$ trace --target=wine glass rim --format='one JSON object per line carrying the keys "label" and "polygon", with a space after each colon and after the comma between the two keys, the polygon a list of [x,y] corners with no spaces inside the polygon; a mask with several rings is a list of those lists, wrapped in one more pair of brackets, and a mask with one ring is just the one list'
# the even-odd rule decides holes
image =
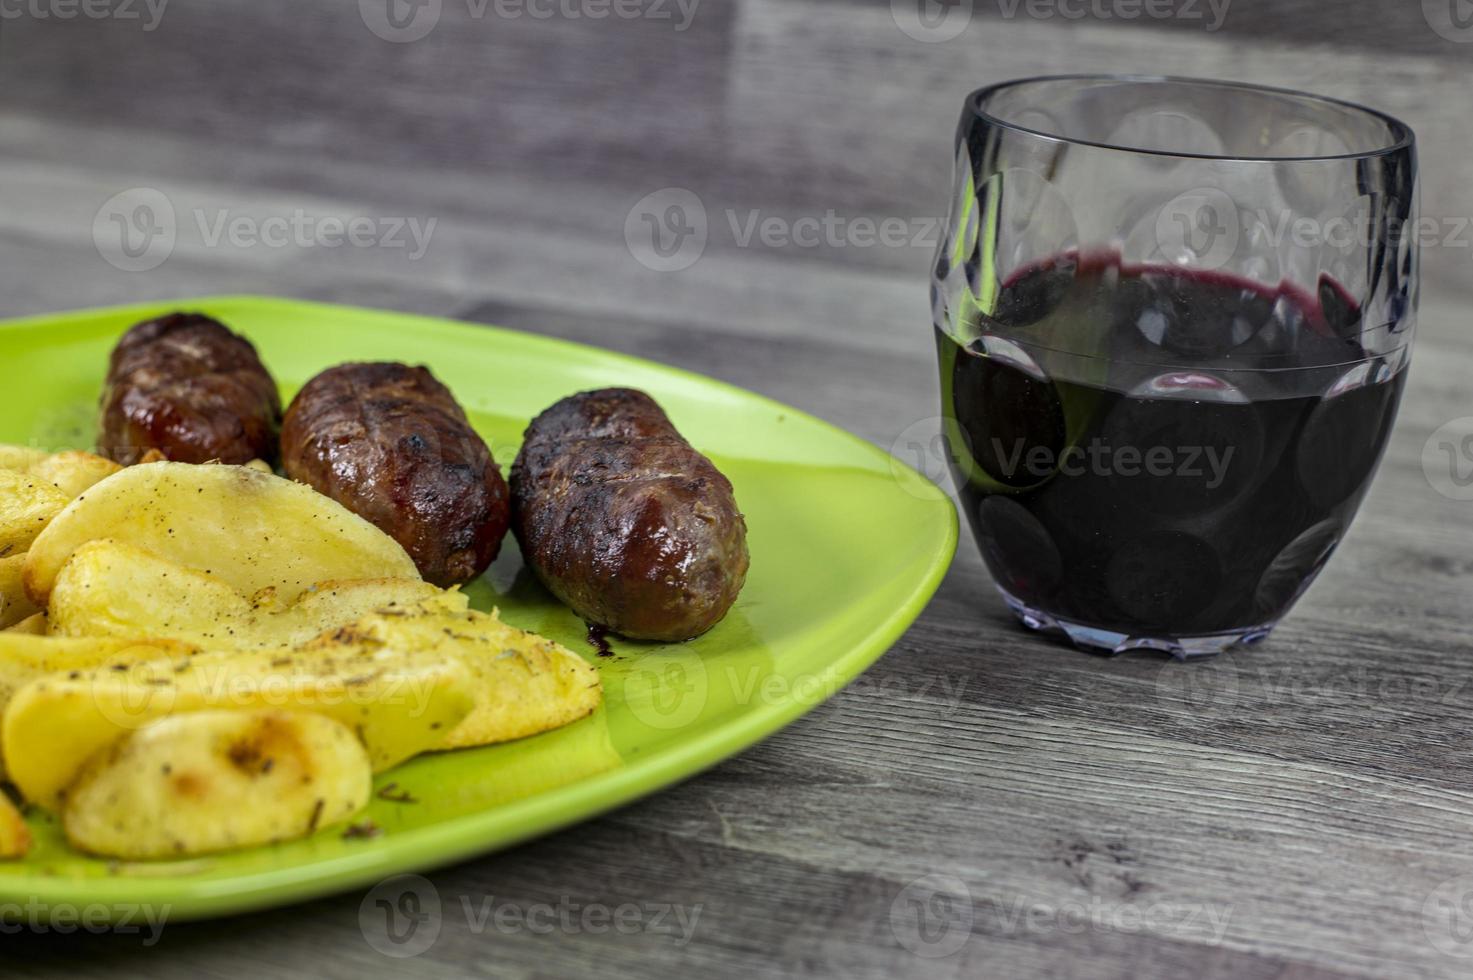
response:
{"label": "wine glass rim", "polygon": [[[1402,152],[1415,146],[1415,135],[1411,127],[1388,113],[1351,101],[1287,88],[1232,81],[1182,76],[1098,73],[1069,73],[1015,78],[978,88],[967,96],[967,107],[990,125],[1046,140],[1146,156],[1248,163],[1285,163],[1369,159]],[[1090,81],[1159,84],[1228,89],[1290,97],[1301,101],[1336,106],[1378,119],[1387,126],[1391,139],[1386,145],[1365,151],[1325,154],[1303,154],[1276,156],[1199,153],[1150,148],[1078,138],[1031,128],[1002,118],[984,109],[984,99],[1004,90],[1036,83],[1058,81]]]}

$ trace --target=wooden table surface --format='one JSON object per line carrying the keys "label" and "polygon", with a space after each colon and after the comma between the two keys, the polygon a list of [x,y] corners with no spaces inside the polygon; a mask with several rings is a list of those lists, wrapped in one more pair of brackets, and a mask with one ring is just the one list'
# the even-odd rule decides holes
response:
{"label": "wooden table surface", "polygon": [[[224,292],[280,294],[447,315],[584,341],[704,372],[791,403],[905,455],[938,414],[926,295],[930,244],[768,243],[742,235],[752,217],[901,218],[917,238],[946,202],[953,120],[967,89],[1008,76],[1065,70],[1126,70],[1225,76],[1303,87],[1370,102],[1406,117],[1421,133],[1425,209],[1448,234],[1426,254],[1420,341],[1409,391],[1387,457],[1355,528],[1315,588],[1265,645],[1194,665],[1086,656],[1021,631],[1005,612],[968,537],[929,609],[862,681],[759,746],[685,783],[579,827],[426,875],[444,908],[438,941],[411,961],[384,956],[360,921],[361,892],[223,921],[166,925],[161,935],[3,934],[4,976],[313,977],[751,976],[1168,977],[1470,976],[1473,968],[1473,504],[1435,491],[1421,461],[1438,427],[1472,414],[1473,334],[1468,329],[1473,144],[1466,121],[1471,45],[1437,34],[1414,4],[1240,2],[1216,33],[1190,22],[1128,24],[980,12],[957,39],[927,44],[904,35],[886,2],[707,1],[684,28],[647,10],[635,19],[487,14],[449,0],[427,37],[393,44],[369,30],[373,6],[318,0],[176,0],[151,31],[138,19],[5,16],[0,33],[0,315]],[[217,217],[259,219],[303,214],[436,220],[427,248],[278,246],[211,238]],[[660,273],[637,263],[625,239],[626,219],[646,195],[671,187],[694,193],[709,217],[706,250],[688,269]],[[129,273],[93,237],[115,194],[159,191],[177,214],[177,241],[155,269]],[[585,925],[581,910],[635,907],[623,929]]]}

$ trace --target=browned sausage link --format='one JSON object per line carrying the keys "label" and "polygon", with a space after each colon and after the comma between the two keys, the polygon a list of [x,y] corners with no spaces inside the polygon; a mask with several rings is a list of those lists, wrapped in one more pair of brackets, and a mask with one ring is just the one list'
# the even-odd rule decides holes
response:
{"label": "browned sausage link", "polygon": [[113,349],[102,399],[98,452],[128,466],[136,462],[150,450],[157,450],[170,460],[196,464],[212,460],[239,465],[257,458],[275,461],[282,408],[276,385],[249,342],[215,320],[197,313],[175,313],[132,326]]}
{"label": "browned sausage link", "polygon": [[532,422],[512,470],[513,528],[525,559],[549,590],[587,621],[634,639],[677,641],[697,636],[714,626],[730,609],[744,583],[749,564],[745,523],[727,478],[680,435],[658,404],[642,391],[607,389],[574,395],[555,404]]}
{"label": "browned sausage link", "polygon": [[289,477],[308,484],[388,533],[406,549],[425,579],[442,587],[468,581],[482,574],[497,555],[509,521],[508,488],[486,444],[472,428],[452,393],[425,368],[393,363],[350,363],[331,368],[310,380],[288,407],[282,433],[283,468]]}

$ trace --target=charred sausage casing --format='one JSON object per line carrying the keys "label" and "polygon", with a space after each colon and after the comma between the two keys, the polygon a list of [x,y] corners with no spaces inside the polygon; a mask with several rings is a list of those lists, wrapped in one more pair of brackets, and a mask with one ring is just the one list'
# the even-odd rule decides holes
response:
{"label": "charred sausage casing", "polygon": [[285,474],[329,496],[390,535],[404,547],[426,580],[445,587],[478,577],[496,557],[509,523],[508,488],[489,450],[449,390],[425,368],[393,363],[348,363],[321,372],[299,392],[287,410],[282,432],[282,455]]}
{"label": "charred sausage casing", "polygon": [[729,611],[744,583],[749,564],[745,523],[727,478],[682,437],[653,398],[638,390],[614,388],[575,394],[555,404],[532,422],[511,472],[513,528],[526,561],[548,589],[589,623],[635,639],[680,641],[705,633]]}
{"label": "charred sausage casing", "polygon": [[98,452],[127,466],[137,462],[152,449],[177,462],[243,464],[257,458],[274,462],[282,413],[277,387],[251,343],[207,315],[178,312],[130,327],[114,348],[102,397]]}

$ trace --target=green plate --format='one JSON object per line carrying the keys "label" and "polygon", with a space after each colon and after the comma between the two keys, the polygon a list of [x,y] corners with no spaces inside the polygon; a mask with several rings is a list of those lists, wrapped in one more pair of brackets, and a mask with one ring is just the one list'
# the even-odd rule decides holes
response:
{"label": "green plate", "polygon": [[751,572],[739,602],[721,624],[699,639],[673,646],[613,641],[613,656],[598,657],[586,642],[584,626],[531,579],[510,536],[493,568],[468,590],[477,609],[499,607],[506,622],[552,637],[598,663],[607,701],[595,715],[560,730],[501,746],[422,757],[378,778],[379,788],[393,782],[418,802],[373,801],[366,815],[382,832],[379,837],[345,839],[340,827],[297,842],[188,861],[130,864],[84,858],[67,848],[54,821],[36,812],[29,817],[37,843],[25,860],[0,864],[0,916],[59,921],[82,912],[116,921],[139,916],[139,906],[175,920],[239,912],[367,885],[391,875],[439,866],[554,830],[672,784],[758,741],[808,711],[864,670],[900,636],[936,590],[954,552],[958,528],[953,504],[936,486],[873,446],[798,411],[711,379],[598,349],[511,331],[394,313],[256,297],[219,297],[37,317],[0,323],[0,360],[6,376],[0,441],[50,448],[87,448],[95,432],[95,408],[111,345],[129,324],[174,309],[206,311],[251,338],[288,396],[314,374],[340,361],[385,359],[427,364],[454,390],[504,469],[512,461],[529,418],[574,391],[613,385],[640,387],[658,399],[684,435],[729,475],[748,522]]}

